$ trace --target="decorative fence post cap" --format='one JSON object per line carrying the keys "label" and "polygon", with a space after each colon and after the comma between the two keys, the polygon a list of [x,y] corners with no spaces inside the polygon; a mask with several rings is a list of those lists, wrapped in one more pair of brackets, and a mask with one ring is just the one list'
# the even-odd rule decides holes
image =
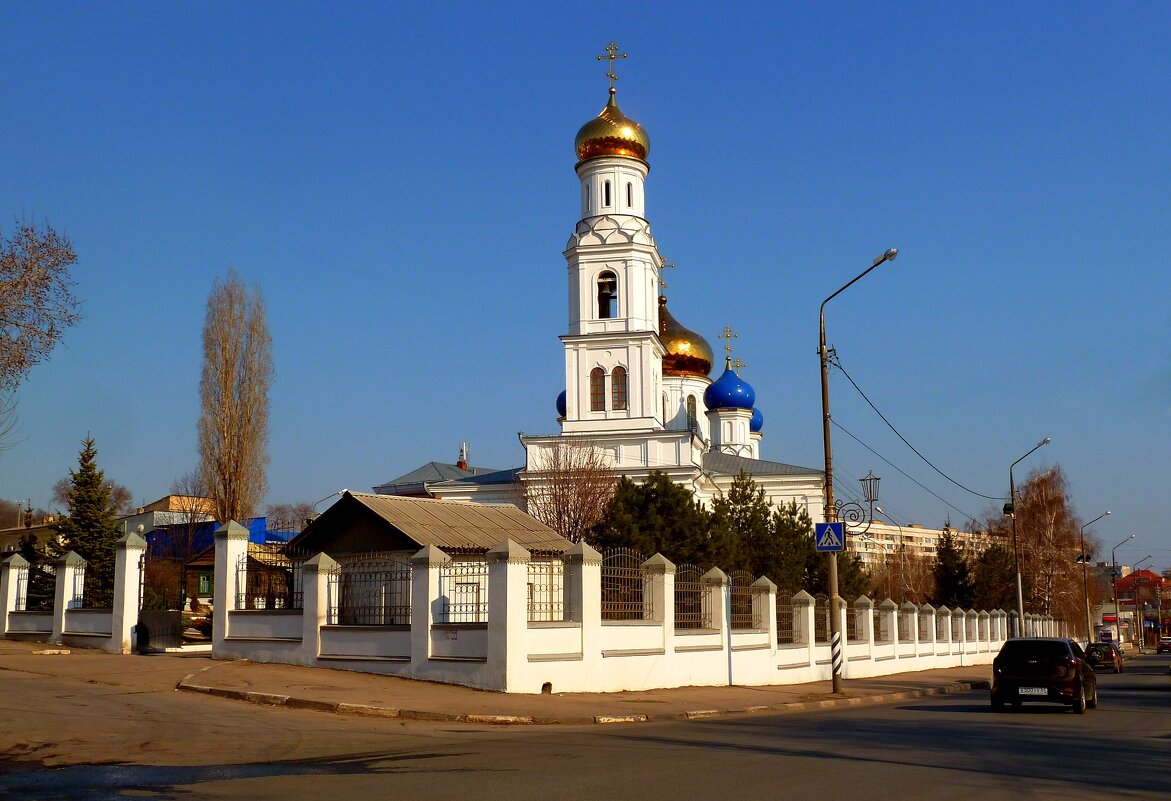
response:
{"label": "decorative fence post cap", "polygon": [[898,608],[898,604],[896,604],[892,599],[888,598],[879,604],[879,608],[883,610],[894,610]]}
{"label": "decorative fence post cap", "polygon": [[129,550],[145,550],[148,546],[146,540],[136,532],[128,532],[116,542],[117,547]]}
{"label": "decorative fence post cap", "polygon": [[215,539],[241,540],[239,539],[247,540],[249,537],[248,529],[243,526],[239,523],[233,520],[229,520],[214,532]]}
{"label": "decorative fence post cap", "polygon": [[935,611],[939,614],[946,615],[950,615],[951,611],[947,606],[941,606]]}
{"label": "decorative fence post cap", "polygon": [[27,568],[30,563],[21,555],[17,552],[15,552],[0,561],[0,566],[6,567],[12,569]]}
{"label": "decorative fence post cap", "polygon": [[55,564],[59,567],[81,567],[86,565],[86,560],[74,551],[70,551],[57,560]]}
{"label": "decorative fence post cap", "polygon": [[670,574],[675,574],[676,570],[676,565],[660,553],[656,553],[642,563],[642,567],[649,573]]}
{"label": "decorative fence post cap", "polygon": [[873,607],[874,603],[868,596],[862,595],[855,600],[853,605],[857,607],[860,606],[868,606]]}
{"label": "decorative fence post cap", "polygon": [[601,564],[602,560],[602,555],[595,549],[584,541],[580,541],[563,554],[563,560],[569,564]]}
{"label": "decorative fence post cap", "polygon": [[919,612],[933,613],[937,610],[929,603],[923,603],[919,608]]}
{"label": "decorative fence post cap", "polygon": [[711,586],[725,586],[728,582],[728,578],[727,574],[717,567],[710,570],[702,576],[700,580],[702,585]]}
{"label": "decorative fence post cap", "polygon": [[801,590],[792,596],[792,602],[796,604],[812,605],[815,601],[814,597],[804,590]]}
{"label": "decorative fence post cap", "polygon": [[902,611],[910,613],[912,612],[916,612],[918,609],[915,604],[909,601],[905,601],[900,607]]}
{"label": "decorative fence post cap", "polygon": [[528,563],[531,559],[531,552],[508,537],[503,542],[487,551],[485,555],[487,562],[491,564],[503,562],[510,563]]}
{"label": "decorative fence post cap", "polygon": [[762,593],[775,593],[777,586],[769,578],[762,576],[750,585],[750,590]]}
{"label": "decorative fence post cap", "polygon": [[424,565],[429,567],[434,566],[440,566],[450,561],[450,557],[443,551],[433,544],[428,544],[409,559],[412,564]]}
{"label": "decorative fence post cap", "polygon": [[322,552],[302,563],[302,570],[306,573],[314,573],[331,572],[339,567],[338,562],[327,554]]}

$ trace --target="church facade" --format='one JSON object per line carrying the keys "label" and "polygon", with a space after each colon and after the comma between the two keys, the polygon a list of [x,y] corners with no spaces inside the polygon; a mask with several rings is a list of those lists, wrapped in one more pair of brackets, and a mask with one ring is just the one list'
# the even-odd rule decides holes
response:
{"label": "church facade", "polygon": [[[566,452],[588,452],[587,462],[605,464],[617,474],[638,481],[657,470],[689,489],[705,505],[726,492],[741,469],[752,475],[774,506],[795,501],[816,521],[823,517],[823,474],[820,470],[761,459],[764,421],[752,387],[739,376],[729,348],[719,377],[712,378],[715,362],[711,345],[704,337],[680,324],[668,309],[662,272],[666,267],[647,218],[650,141],[645,129],[618,108],[612,68],[609,98],[601,113],[581,127],[574,142],[581,214],[563,253],[566,262],[568,319],[563,335],[565,389],[556,399],[558,430],[545,434],[520,434],[526,461],[520,470],[477,472],[462,464],[468,475],[427,485],[431,497],[486,502],[515,502],[526,494],[517,485],[536,491],[567,463]],[[399,482],[394,480],[374,489],[385,493]],[[721,336],[731,340],[731,329],[725,328]]]}

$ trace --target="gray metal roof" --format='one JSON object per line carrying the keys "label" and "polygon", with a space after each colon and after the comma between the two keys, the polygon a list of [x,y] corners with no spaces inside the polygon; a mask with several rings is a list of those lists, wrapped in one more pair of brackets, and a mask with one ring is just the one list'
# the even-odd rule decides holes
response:
{"label": "gray metal roof", "polygon": [[432,461],[408,473],[386,482],[373,488],[377,492],[384,494],[394,494],[395,488],[408,487],[422,488],[426,484],[435,483],[452,480],[460,480],[486,474],[498,472],[497,468],[471,467],[463,470],[454,464],[442,463]]}
{"label": "gray metal roof", "polygon": [[709,451],[703,455],[703,467],[708,472],[721,475],[735,475],[743,470],[754,476],[781,476],[824,475],[822,470],[776,462],[736,456],[714,451]]}
{"label": "gray metal roof", "polygon": [[363,493],[349,493],[353,498],[423,547],[430,544],[449,551],[487,550],[509,539],[531,551],[544,552],[563,552],[574,545],[549,527],[512,505],[483,504]]}

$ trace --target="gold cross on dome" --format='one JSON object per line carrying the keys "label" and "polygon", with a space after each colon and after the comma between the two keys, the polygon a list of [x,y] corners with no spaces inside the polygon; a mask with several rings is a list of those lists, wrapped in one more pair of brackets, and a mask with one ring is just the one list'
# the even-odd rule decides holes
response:
{"label": "gold cross on dome", "polygon": [[734,333],[732,328],[728,326],[725,326],[722,333],[718,337],[727,341],[724,346],[724,350],[730,359],[732,351],[731,340],[733,338],[738,338],[739,335]]}
{"label": "gold cross on dome", "polygon": [[661,289],[665,289],[669,286],[663,277],[661,271],[667,269],[674,269],[677,265],[660,256],[661,261],[660,268],[660,276],[657,280]]}
{"label": "gold cross on dome", "polygon": [[738,373],[741,368],[750,366],[738,357],[732,360],[732,368]]}
{"label": "gold cross on dome", "polygon": [[613,41],[606,46],[607,55],[600,55],[595,57],[599,61],[605,60],[609,61],[609,69],[605,76],[609,78],[611,92],[614,92],[614,84],[618,77],[614,72],[614,61],[617,59],[625,59],[629,57],[627,53],[618,54],[618,47]]}

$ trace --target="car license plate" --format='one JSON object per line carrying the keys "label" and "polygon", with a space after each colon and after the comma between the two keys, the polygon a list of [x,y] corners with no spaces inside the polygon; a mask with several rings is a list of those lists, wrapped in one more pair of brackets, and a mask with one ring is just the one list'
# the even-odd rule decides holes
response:
{"label": "car license plate", "polygon": [[1033,696],[1040,695],[1042,696],[1047,695],[1047,689],[1039,687],[1021,687],[1017,690],[1019,695],[1029,695]]}

